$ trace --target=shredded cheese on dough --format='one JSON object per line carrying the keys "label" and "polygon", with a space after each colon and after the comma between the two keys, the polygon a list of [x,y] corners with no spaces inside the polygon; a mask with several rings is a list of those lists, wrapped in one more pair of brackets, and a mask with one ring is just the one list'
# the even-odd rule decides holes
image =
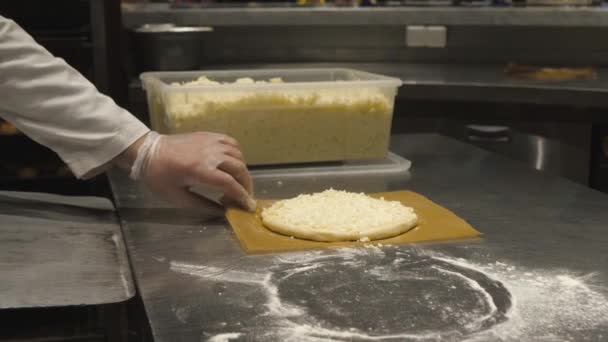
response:
{"label": "shredded cheese on dough", "polygon": [[291,226],[320,231],[324,230],[343,231],[348,233],[371,229],[396,223],[411,221],[416,216],[413,209],[405,206],[399,202],[373,198],[361,193],[355,193],[330,189],[319,193],[300,195],[294,198],[276,202],[261,212],[264,219],[272,217],[280,218],[282,222]]}

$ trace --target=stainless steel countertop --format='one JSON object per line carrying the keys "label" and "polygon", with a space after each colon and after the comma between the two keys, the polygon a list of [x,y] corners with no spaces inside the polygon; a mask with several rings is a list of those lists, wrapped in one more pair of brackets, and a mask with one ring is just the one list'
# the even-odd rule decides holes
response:
{"label": "stainless steel countertop", "polygon": [[604,341],[608,333],[608,196],[566,180],[532,170],[522,164],[442,136],[434,135],[407,135],[393,137],[391,150],[411,160],[411,173],[389,178],[378,176],[259,179],[255,181],[257,197],[281,197],[333,187],[357,191],[373,191],[409,189],[427,196],[464,218],[484,234],[482,239],[463,241],[252,256],[245,255],[224,221],[173,209],[156,200],[144,189],[117,172],[109,173],[135,276],[155,341],[195,341],[234,338],[269,341],[368,340],[370,336],[386,340],[421,339],[534,340],[573,340]]}
{"label": "stainless steel countertop", "polygon": [[84,197],[67,197],[48,194],[15,192],[0,192],[0,309],[110,304],[126,301],[134,296],[135,292],[121,231],[114,207],[110,201],[104,198]]}
{"label": "stainless steel countertop", "polygon": [[123,24],[127,27],[131,28],[150,23],[173,23],[181,25],[242,26],[263,25],[332,25],[366,26],[371,25],[459,25],[542,26],[597,27],[608,27],[608,11],[604,8],[574,8],[552,7],[524,8],[480,8],[458,7],[427,8],[421,7],[334,8],[330,7],[296,8],[283,7],[273,8],[264,7],[258,8],[214,8],[192,9],[172,9],[166,4],[148,4],[143,6],[123,6]]}

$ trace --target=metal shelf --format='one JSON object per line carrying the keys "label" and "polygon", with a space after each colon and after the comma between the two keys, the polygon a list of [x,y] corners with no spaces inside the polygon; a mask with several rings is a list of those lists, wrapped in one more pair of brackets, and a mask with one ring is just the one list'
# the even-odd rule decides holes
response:
{"label": "metal shelf", "polygon": [[180,25],[246,26],[265,26],[274,25],[297,26],[364,26],[375,25],[380,26],[413,25],[489,26],[602,27],[608,27],[608,9],[603,7],[482,7],[478,8],[466,7],[365,7],[361,8],[319,7],[291,8],[287,7],[267,8],[203,8],[173,9],[167,4],[150,4],[143,6],[123,7],[123,25],[132,28],[151,23],[174,23]]}

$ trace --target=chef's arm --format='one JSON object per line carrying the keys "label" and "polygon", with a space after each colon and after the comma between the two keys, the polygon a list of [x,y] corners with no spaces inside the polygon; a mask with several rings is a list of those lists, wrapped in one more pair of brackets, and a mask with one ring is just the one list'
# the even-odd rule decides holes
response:
{"label": "chef's arm", "polygon": [[144,181],[149,187],[175,204],[187,207],[198,207],[209,204],[187,190],[200,183],[210,185],[225,195],[226,202],[235,202],[246,208],[253,209],[252,182],[237,142],[232,138],[219,134],[202,132],[172,136],[165,136],[152,132],[134,116],[114,103],[112,99],[98,92],[94,85],[61,59],[53,56],[35,41],[13,21],[0,16],[0,115],[33,139],[55,151],[66,163],[78,178],[86,178],[103,171],[111,165],[116,165],[130,173],[131,178]]}
{"label": "chef's arm", "polygon": [[94,85],[61,59],[55,57],[38,44],[12,20],[0,16],[0,115],[34,140],[54,150],[66,163],[78,178],[85,178],[101,171],[116,157],[150,130],[131,114],[114,103],[112,99],[98,92]]}

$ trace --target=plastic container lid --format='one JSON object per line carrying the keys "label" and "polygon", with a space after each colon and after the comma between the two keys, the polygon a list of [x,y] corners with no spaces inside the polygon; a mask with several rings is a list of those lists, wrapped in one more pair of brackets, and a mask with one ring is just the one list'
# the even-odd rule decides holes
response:
{"label": "plastic container lid", "polygon": [[411,166],[411,161],[389,151],[387,157],[381,160],[351,161],[328,163],[317,163],[279,166],[256,166],[250,167],[250,173],[253,179],[297,177],[339,176],[360,175],[375,175],[379,174],[388,175],[403,173],[407,172]]}

